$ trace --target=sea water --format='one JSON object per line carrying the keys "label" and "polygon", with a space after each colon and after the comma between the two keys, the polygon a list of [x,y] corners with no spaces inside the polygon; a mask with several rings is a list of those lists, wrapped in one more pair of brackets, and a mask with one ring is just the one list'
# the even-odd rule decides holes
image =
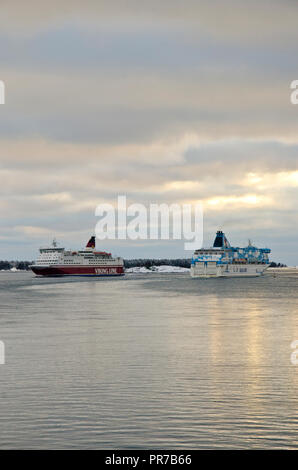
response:
{"label": "sea water", "polygon": [[0,448],[6,449],[258,449],[298,448],[298,400],[297,396],[298,366],[293,361],[291,343],[298,338],[298,276],[293,272],[284,271],[259,278],[227,279],[192,279],[187,273],[179,274],[171,273],[129,274],[122,278],[36,278],[30,272],[0,273],[0,339],[5,347],[5,363],[0,365]]}

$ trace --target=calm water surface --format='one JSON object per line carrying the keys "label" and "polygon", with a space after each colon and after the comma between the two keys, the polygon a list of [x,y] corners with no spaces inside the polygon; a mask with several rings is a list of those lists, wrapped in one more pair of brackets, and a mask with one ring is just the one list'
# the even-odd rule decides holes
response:
{"label": "calm water surface", "polygon": [[6,343],[6,364],[0,366],[0,447],[33,449],[54,448],[100,449],[161,448],[169,449],[256,448],[298,448],[298,401],[297,397],[298,367],[291,364],[291,342],[298,338],[298,277],[291,273],[254,279],[192,279],[186,274],[163,274],[129,275],[120,279],[40,279],[32,277],[31,273],[1,273],[0,278],[0,339]]}

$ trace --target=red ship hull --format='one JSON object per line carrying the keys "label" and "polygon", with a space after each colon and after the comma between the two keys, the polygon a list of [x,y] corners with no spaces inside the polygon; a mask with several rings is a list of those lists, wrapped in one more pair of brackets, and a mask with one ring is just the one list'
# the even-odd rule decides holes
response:
{"label": "red ship hull", "polygon": [[119,276],[124,275],[124,270],[123,266],[103,266],[99,267],[93,266],[61,266],[56,265],[52,266],[31,266],[31,270],[38,276]]}

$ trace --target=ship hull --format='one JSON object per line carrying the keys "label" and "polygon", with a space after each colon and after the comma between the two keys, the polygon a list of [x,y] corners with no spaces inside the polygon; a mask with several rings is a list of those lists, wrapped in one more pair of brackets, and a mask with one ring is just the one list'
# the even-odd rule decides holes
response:
{"label": "ship hull", "polygon": [[196,265],[192,265],[190,273],[193,278],[201,278],[236,277],[238,278],[243,277],[258,277],[264,274],[269,265],[252,264],[242,265],[232,264],[224,265],[209,265],[209,263],[196,263]]}
{"label": "ship hull", "polygon": [[120,276],[124,275],[124,270],[123,266],[60,266],[56,265],[48,266],[36,266],[32,265],[31,270],[38,276],[54,277],[67,276],[88,276],[97,277]]}

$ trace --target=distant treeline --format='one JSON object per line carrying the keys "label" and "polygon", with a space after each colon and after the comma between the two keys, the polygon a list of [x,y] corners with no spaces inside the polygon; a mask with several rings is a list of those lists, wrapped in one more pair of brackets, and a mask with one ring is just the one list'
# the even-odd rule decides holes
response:
{"label": "distant treeline", "polygon": [[[134,259],[130,260],[124,260],[125,268],[138,267],[145,267],[148,269],[154,266],[168,265],[173,266],[177,266],[185,268],[190,268],[191,263],[191,259]],[[287,267],[285,264],[272,262],[268,267]]]}
{"label": "distant treeline", "polygon": [[[138,267],[145,267],[148,269],[153,266],[169,265],[189,268],[191,260],[189,259],[133,259],[129,260],[124,260],[124,264],[125,268]],[[29,265],[33,263],[29,261],[0,261],[0,270],[8,270],[12,268],[15,268],[19,270],[29,270]]]}
{"label": "distant treeline", "polygon": [[29,270],[29,265],[33,263],[32,262],[26,261],[0,261],[0,270],[10,270],[11,268],[15,268],[21,270]]}
{"label": "distant treeline", "polygon": [[280,263],[270,262],[272,263],[268,266],[271,267],[275,268],[278,267],[287,267],[287,265]]}
{"label": "distant treeline", "polygon": [[148,269],[154,266],[168,265],[173,266],[177,266],[185,268],[190,268],[191,259],[133,259],[129,260],[124,260],[124,264],[125,268],[140,267],[145,267]]}
{"label": "distant treeline", "polygon": [[[140,267],[145,267],[148,269],[154,266],[168,265],[173,266],[177,266],[185,268],[190,268],[191,259],[131,259],[127,260],[124,260],[124,264],[125,268]],[[29,265],[33,263],[30,261],[0,261],[0,270],[10,270],[11,268],[15,268],[19,270],[29,270]],[[286,267],[286,265],[279,263],[271,262],[270,267]]]}

